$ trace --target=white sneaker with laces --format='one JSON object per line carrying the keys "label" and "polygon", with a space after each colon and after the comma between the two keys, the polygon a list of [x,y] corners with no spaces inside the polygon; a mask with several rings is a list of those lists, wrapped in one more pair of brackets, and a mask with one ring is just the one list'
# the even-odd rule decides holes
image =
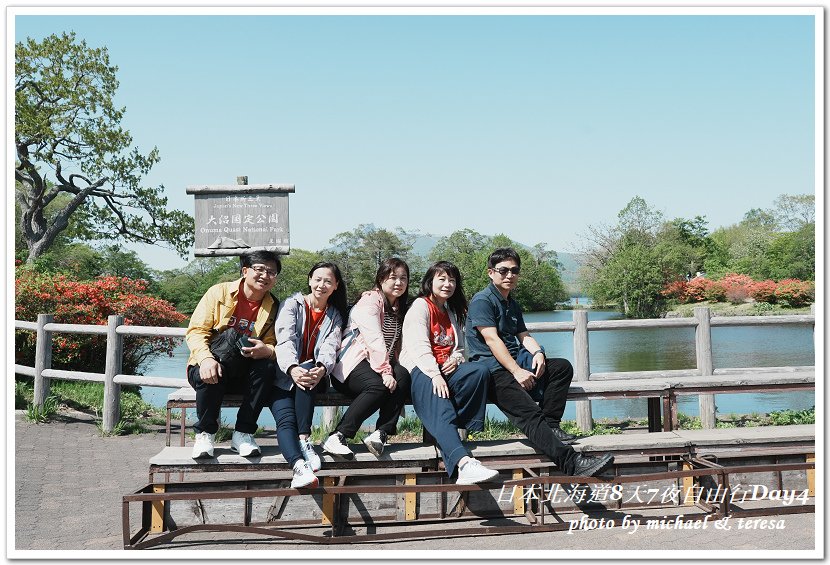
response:
{"label": "white sneaker with laces", "polygon": [[214,457],[214,435],[207,432],[198,432],[195,437],[195,443],[193,447],[191,456],[193,459]]}
{"label": "white sneaker with laces", "polygon": [[388,435],[382,430],[377,429],[365,438],[363,442],[371,453],[377,457],[381,456],[383,452],[385,443]]}
{"label": "white sneaker with laces", "polygon": [[256,443],[252,434],[234,431],[232,436],[231,445],[231,449],[244,457],[255,456],[260,455],[260,449]]}
{"label": "white sneaker with laces", "polygon": [[322,463],[321,459],[314,449],[314,447],[309,438],[299,439],[301,450],[304,460],[308,463],[312,470],[316,472],[321,469]]}
{"label": "white sneaker with laces", "polygon": [[458,474],[458,478],[455,484],[466,485],[475,484],[492,480],[499,475],[498,471],[484,467],[479,460],[472,458],[463,465],[459,467]]}
{"label": "white sneaker with laces", "polygon": [[308,463],[304,460],[298,460],[293,467],[293,476],[291,484],[291,488],[299,488],[308,487],[312,488],[317,487],[319,483],[318,478],[314,475],[312,470]]}
{"label": "white sneaker with laces", "polygon": [[352,459],[355,455],[348,446],[342,433],[338,432],[333,432],[322,445],[324,451],[332,455],[348,459]]}

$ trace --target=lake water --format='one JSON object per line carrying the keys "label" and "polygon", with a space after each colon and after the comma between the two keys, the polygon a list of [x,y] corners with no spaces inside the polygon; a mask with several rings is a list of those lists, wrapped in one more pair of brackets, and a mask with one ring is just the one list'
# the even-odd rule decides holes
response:
{"label": "lake water", "polygon": [[[693,328],[655,328],[588,332],[591,372],[692,369],[696,366]],[[815,365],[813,330],[810,326],[746,327],[721,327],[712,329],[714,368]],[[785,409],[802,410],[815,406],[815,394],[811,392],[796,392],[716,395],[716,403],[718,414],[735,414],[764,413]],[[593,418],[646,418],[646,399],[592,400]],[[144,374],[171,377],[184,378],[188,349],[182,341],[171,357],[156,358]],[[545,348],[549,356],[564,357],[573,363],[572,332],[537,332],[533,335]],[[528,322],[569,321],[573,319],[571,310],[529,313],[525,317]],[[142,397],[153,406],[164,407],[170,389],[143,386]],[[679,399],[679,411],[692,416],[698,415],[698,401],[696,395]],[[588,310],[588,321],[620,318],[620,314],[612,311]],[[265,409],[259,420],[260,426],[274,428],[274,419]],[[224,421],[233,425],[236,409],[223,409],[222,417]],[[575,405],[569,402],[564,418],[575,420]],[[497,408],[488,405],[488,415],[498,419],[505,418]],[[319,408],[314,416],[316,422],[322,413]],[[374,426],[374,417],[366,422]]]}

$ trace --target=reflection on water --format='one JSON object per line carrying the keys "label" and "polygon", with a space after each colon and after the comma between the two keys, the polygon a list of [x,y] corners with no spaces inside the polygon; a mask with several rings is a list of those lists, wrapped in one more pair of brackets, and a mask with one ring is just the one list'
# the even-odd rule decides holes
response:
{"label": "reflection on water", "polygon": [[[690,369],[696,366],[693,328],[650,328],[589,332],[590,372]],[[813,330],[808,326],[753,326],[749,327],[721,327],[712,329],[713,359],[715,368],[766,366],[815,365]],[[717,411],[722,414],[743,414],[788,409],[801,410],[815,406],[814,392],[787,392],[759,394],[724,394],[716,396]],[[592,401],[594,418],[646,418],[646,399]],[[188,355],[186,346],[182,340],[171,359],[167,357],[156,359],[144,373],[184,379],[184,368]],[[549,356],[563,357],[573,362],[572,332],[537,332],[533,335],[545,348]],[[525,316],[527,322],[569,321],[573,319],[571,311],[534,312]],[[169,389],[143,387],[142,394],[146,401],[156,406],[164,406]],[[679,399],[680,411],[690,415],[698,415],[697,397],[692,396]],[[588,321],[621,318],[617,312],[588,310]],[[270,413],[264,411],[259,424],[273,427],[274,423]],[[236,409],[223,410],[223,420],[233,424]],[[575,419],[575,405],[569,402],[565,414],[565,419]],[[490,417],[503,418],[502,413],[492,406],[487,406]]]}

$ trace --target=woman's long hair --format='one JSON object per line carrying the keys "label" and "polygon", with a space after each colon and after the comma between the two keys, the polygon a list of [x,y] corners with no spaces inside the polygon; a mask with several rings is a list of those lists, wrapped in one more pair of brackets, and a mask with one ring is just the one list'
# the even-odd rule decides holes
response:
{"label": "woman's long hair", "polygon": [[446,261],[439,261],[430,266],[422,279],[418,296],[429,299],[433,294],[432,287],[434,277],[441,273],[445,273],[456,281],[456,287],[454,292],[447,302],[448,307],[454,312],[458,320],[459,324],[463,324],[466,318],[468,303],[463,291],[462,284],[462,276],[457,266],[450,262]]}
{"label": "woman's long hair", "polygon": [[[407,286],[403,295],[398,298],[398,306],[397,315],[398,319],[402,321],[409,304],[409,286],[410,270],[408,264],[400,258],[392,257],[384,260],[378,268],[375,278],[375,284],[374,288],[382,292],[381,288],[382,284],[396,269],[401,268],[405,270],[407,278]],[[388,305],[388,301],[384,294],[384,300]]]}
{"label": "woman's long hair", "polygon": [[339,268],[335,263],[329,262],[317,262],[310,270],[307,278],[310,280],[316,270],[323,268],[330,269],[334,275],[337,283],[337,287],[328,299],[328,303],[332,305],[341,315],[341,328],[345,328],[348,322],[348,316],[347,293],[346,284],[342,276]]}

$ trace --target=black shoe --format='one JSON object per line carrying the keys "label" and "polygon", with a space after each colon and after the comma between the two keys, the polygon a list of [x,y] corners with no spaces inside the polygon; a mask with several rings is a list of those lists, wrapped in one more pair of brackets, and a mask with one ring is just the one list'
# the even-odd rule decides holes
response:
{"label": "black shoe", "polygon": [[608,453],[601,456],[590,456],[578,454],[573,466],[572,476],[584,476],[588,477],[597,475],[608,469],[612,465],[614,458],[612,454]]}
{"label": "black shoe", "polygon": [[578,437],[568,433],[563,430],[558,426],[550,426],[553,433],[563,444],[568,445],[572,444],[579,439]]}

